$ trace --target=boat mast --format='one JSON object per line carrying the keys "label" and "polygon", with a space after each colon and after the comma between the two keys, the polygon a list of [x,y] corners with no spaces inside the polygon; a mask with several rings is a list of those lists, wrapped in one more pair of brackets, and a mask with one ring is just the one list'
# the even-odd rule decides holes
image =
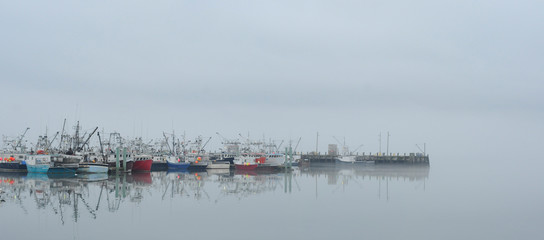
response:
{"label": "boat mast", "polygon": [[56,132],[56,135],[54,137],[48,144],[44,150],[46,152],[48,151],[53,142],[59,134],[59,132]]}
{"label": "boat mast", "polygon": [[103,159],[103,162],[106,162],[105,155],[103,149],[103,147],[101,139],[99,132],[97,133],[99,140],[100,147],[101,153],[101,155]]}
{"label": "boat mast", "polygon": [[63,124],[61,135],[61,138],[59,144],[59,150],[61,149],[63,141],[64,136],[64,132],[66,120],[66,119],[65,117]]}
{"label": "boat mast", "polygon": [[84,143],[80,146],[78,146],[77,150],[79,151],[83,150],[83,148],[88,142],[94,133],[97,131],[98,127],[96,127],[92,133],[88,136]]}
{"label": "boat mast", "polygon": [[173,156],[177,155],[176,154],[175,140],[175,136],[174,129],[172,129],[172,148]]}
{"label": "boat mast", "polygon": [[201,151],[202,152],[205,146],[208,144],[212,137],[209,137],[206,143],[200,148],[199,153],[199,155]]}
{"label": "boat mast", "polygon": [[174,155],[174,153],[172,149],[171,149],[169,144],[168,142],[168,138],[165,133],[164,131],[163,134],[163,135],[165,139],[167,147],[168,147],[169,152],[173,155]]}
{"label": "boat mast", "polygon": [[27,132],[27,131],[31,128],[27,127],[24,132],[19,139],[17,143],[14,148],[15,151],[17,151],[17,148],[20,147],[22,148],[22,141]]}
{"label": "boat mast", "polygon": [[80,139],[79,138],[79,121],[77,121],[75,136],[75,141],[73,147],[74,150],[79,148]]}

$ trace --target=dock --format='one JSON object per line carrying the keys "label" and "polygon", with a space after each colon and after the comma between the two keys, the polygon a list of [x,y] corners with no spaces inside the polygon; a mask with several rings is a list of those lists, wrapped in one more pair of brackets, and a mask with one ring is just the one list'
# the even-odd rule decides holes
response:
{"label": "dock", "polygon": [[[416,153],[400,154],[401,153],[379,154],[381,153],[373,154],[367,154],[363,153],[362,155],[356,155],[356,162],[373,162],[376,164],[404,163],[407,164],[429,164],[429,154]],[[317,154],[304,154],[300,157],[303,161],[312,162],[336,162],[339,155]]]}

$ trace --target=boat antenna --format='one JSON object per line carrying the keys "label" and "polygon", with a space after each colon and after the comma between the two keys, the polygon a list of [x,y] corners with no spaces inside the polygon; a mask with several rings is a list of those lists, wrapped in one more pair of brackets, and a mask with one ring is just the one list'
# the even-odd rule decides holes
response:
{"label": "boat antenna", "polygon": [[103,147],[101,139],[99,132],[97,132],[97,133],[99,140],[100,147],[102,159],[103,159],[103,162],[106,162],[105,155],[103,149]]}

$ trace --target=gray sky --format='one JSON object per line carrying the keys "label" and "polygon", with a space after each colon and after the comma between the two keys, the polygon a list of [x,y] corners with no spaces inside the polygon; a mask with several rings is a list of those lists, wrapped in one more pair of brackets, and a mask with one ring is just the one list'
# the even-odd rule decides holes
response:
{"label": "gray sky", "polygon": [[[316,131],[321,133],[320,151],[325,151],[327,143],[334,143],[332,136],[345,137],[351,147],[366,144],[362,151],[378,151],[378,133],[391,131],[394,151],[415,151],[414,144],[426,142],[438,149],[452,136],[462,139],[493,132],[520,124],[524,130],[538,128],[530,134],[542,133],[543,110],[544,22],[541,1],[250,1],[0,1],[0,80],[3,96],[0,121],[1,135],[16,136],[30,126],[29,141],[33,142],[48,126],[50,135],[59,130],[65,117],[72,126],[78,119],[89,132],[97,125],[108,132],[118,131],[126,136],[161,137],[163,131],[187,132],[190,138],[200,134],[214,137],[213,147],[220,145],[215,132],[234,138],[240,133],[275,139],[303,138],[301,150],[314,150]],[[523,139],[525,134],[512,130],[515,139]]]}

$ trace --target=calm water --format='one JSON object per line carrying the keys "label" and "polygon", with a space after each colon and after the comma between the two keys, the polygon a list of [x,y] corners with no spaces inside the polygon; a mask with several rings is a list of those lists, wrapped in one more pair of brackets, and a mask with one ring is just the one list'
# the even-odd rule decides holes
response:
{"label": "calm water", "polygon": [[494,171],[484,172],[467,170],[471,165],[456,166],[458,172],[439,164],[435,171],[431,158],[431,166],[327,164],[317,164],[296,168],[292,171],[261,174],[221,170],[195,173],[181,172],[157,172],[116,176],[90,175],[66,178],[35,174],[0,174],[3,201],[0,205],[1,239],[148,239],[152,238],[201,239],[365,239],[542,239],[544,235],[539,228],[543,225],[541,189],[530,189],[541,184],[533,184],[529,175],[521,191],[523,180],[508,179],[508,174],[498,174]]}

